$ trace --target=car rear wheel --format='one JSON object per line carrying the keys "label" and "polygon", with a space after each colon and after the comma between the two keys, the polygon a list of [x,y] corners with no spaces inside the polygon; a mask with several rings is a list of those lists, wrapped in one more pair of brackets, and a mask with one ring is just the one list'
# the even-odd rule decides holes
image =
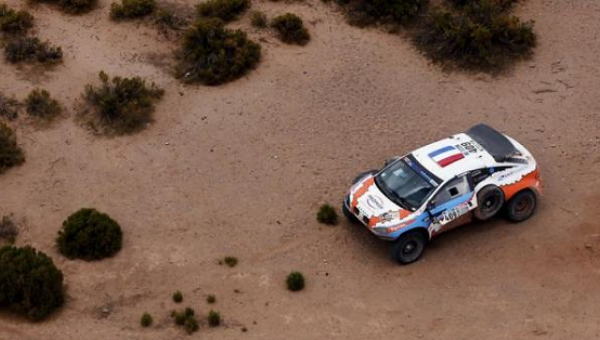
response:
{"label": "car rear wheel", "polygon": [[498,187],[494,185],[488,185],[480,190],[477,195],[478,205],[474,212],[474,216],[479,220],[483,221],[488,220],[497,214],[501,209],[504,203],[504,192]]}
{"label": "car rear wheel", "polygon": [[510,220],[514,222],[521,222],[531,217],[535,211],[537,204],[537,199],[536,194],[529,190],[525,190],[518,193],[512,198],[508,202],[506,207],[507,215]]}
{"label": "car rear wheel", "polygon": [[392,256],[395,261],[403,265],[409,264],[418,260],[423,254],[428,241],[428,237],[425,232],[408,232],[408,233],[401,235],[392,247]]}

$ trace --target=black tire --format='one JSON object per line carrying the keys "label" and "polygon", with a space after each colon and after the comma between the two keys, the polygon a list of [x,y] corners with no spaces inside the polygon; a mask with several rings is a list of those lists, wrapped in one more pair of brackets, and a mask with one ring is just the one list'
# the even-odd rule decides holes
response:
{"label": "black tire", "polygon": [[380,171],[375,169],[373,170],[371,170],[363,172],[356,176],[352,182],[353,185],[359,182],[360,180],[368,175],[373,175]]}
{"label": "black tire", "polygon": [[483,221],[488,220],[495,216],[502,208],[504,204],[504,192],[498,187],[494,185],[488,185],[480,190],[477,195],[478,207],[474,211],[474,216],[479,220]]}
{"label": "black tire", "polygon": [[[342,210],[344,215],[349,222],[353,223],[357,223],[358,221],[358,220],[348,209],[348,208],[344,202],[342,204]],[[346,199],[344,200],[347,200],[347,196]]]}
{"label": "black tire", "polygon": [[521,222],[526,220],[530,218],[534,213],[536,209],[537,205],[537,198],[534,192],[530,190],[525,190],[518,193],[509,200],[506,206],[507,218],[513,222]]}
{"label": "black tire", "polygon": [[392,256],[394,260],[400,264],[405,265],[409,264],[418,260],[422,255],[428,242],[428,236],[425,232],[413,231],[402,235],[396,240],[392,247]]}

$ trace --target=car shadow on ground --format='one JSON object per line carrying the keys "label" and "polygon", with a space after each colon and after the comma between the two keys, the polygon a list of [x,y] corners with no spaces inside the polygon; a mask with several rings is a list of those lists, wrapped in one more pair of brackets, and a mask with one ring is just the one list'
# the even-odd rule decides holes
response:
{"label": "car shadow on ground", "polygon": [[[477,251],[480,245],[489,244],[508,234],[516,233],[515,227],[520,225],[512,223],[501,216],[497,216],[488,221],[479,221],[475,220],[463,225],[443,233],[431,240],[421,260],[425,259],[428,261],[444,261],[451,260],[456,256],[462,256],[463,253],[468,252]],[[362,224],[345,221],[344,225],[347,229],[349,233],[350,242],[359,244],[359,246],[353,248],[360,252],[358,256],[361,258],[369,258],[369,261],[374,261],[380,264],[386,264],[390,266],[398,265],[392,260],[391,253],[391,249],[393,242],[380,239],[374,235],[365,227]]]}

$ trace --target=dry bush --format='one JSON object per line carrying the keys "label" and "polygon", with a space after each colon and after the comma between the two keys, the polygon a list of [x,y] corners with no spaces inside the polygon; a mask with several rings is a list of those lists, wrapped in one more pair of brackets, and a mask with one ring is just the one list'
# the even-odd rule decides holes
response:
{"label": "dry bush", "polygon": [[18,234],[18,228],[10,216],[3,216],[0,220],[0,239],[4,239],[10,243],[14,243]]}
{"label": "dry bush", "polygon": [[99,78],[101,83],[100,86],[87,85],[82,96],[93,112],[97,121],[102,125],[106,132],[112,132],[118,134],[124,134],[138,131],[144,127],[152,120],[152,115],[155,109],[154,103],[162,98],[165,92],[153,83],[147,86],[146,81],[138,77],[129,78],[113,77],[111,80],[106,73],[100,71]]}
{"label": "dry bush", "polygon": [[227,22],[234,20],[250,7],[250,0],[208,0],[197,5],[197,11],[200,18],[217,18]]}
{"label": "dry bush", "polygon": [[11,39],[6,43],[4,53],[6,58],[10,63],[31,62],[36,61],[45,64],[54,64],[62,61],[62,49],[59,47],[53,46],[48,42],[42,42],[36,37],[18,37],[20,38]]}
{"label": "dry bush", "polygon": [[25,100],[25,108],[28,115],[34,117],[44,119],[51,119],[60,114],[62,110],[60,105],[57,100],[53,99],[48,91],[41,89],[33,89],[30,93]]}
{"label": "dry bush", "polygon": [[36,3],[47,3],[52,4],[57,6],[64,12],[72,14],[83,14],[88,12],[92,10],[97,6],[98,0],[29,0],[29,2]]}
{"label": "dry bush", "polygon": [[17,118],[21,107],[21,103],[17,100],[13,98],[10,98],[1,93],[0,94],[0,116],[9,120],[13,120]]}
{"label": "dry bush", "polygon": [[278,33],[280,40],[286,43],[291,44],[303,45],[307,44],[310,39],[310,35],[305,27],[301,18],[293,13],[287,13],[276,17],[271,21],[271,25]]}
{"label": "dry bush", "polygon": [[416,36],[414,40],[417,45],[427,56],[437,61],[450,61],[460,67],[469,69],[492,70],[498,69],[519,58],[529,56],[536,43],[536,38],[532,22],[521,22],[518,18],[507,13],[504,6],[498,5],[496,0],[478,0],[467,4],[457,11],[439,8],[432,11],[425,23]]}
{"label": "dry bush", "polygon": [[112,3],[110,9],[110,17],[114,20],[129,19],[140,18],[151,14],[157,9],[156,0],[121,0],[121,3]]}
{"label": "dry bush", "polygon": [[199,21],[186,31],[183,38],[183,45],[178,53],[177,77],[188,83],[199,82],[209,85],[218,85],[234,80],[242,76],[257,65],[261,57],[261,46],[248,38],[246,33],[240,30],[225,29],[223,21],[219,19],[207,19]]}
{"label": "dry bush", "polygon": [[251,14],[251,25],[254,27],[259,28],[263,28],[267,27],[267,17],[263,12],[257,11],[253,11]]}
{"label": "dry bush", "polygon": [[0,31],[4,33],[11,34],[25,34],[29,29],[33,27],[33,16],[29,12],[25,11],[17,11],[8,7],[6,4],[0,3]]}
{"label": "dry bush", "polygon": [[403,25],[411,22],[428,6],[428,0],[333,0],[345,10],[347,19],[350,24],[361,27],[381,23],[390,23]]}
{"label": "dry bush", "polygon": [[17,145],[17,141],[16,136],[13,130],[9,127],[1,122],[0,123],[0,174],[7,170],[9,168],[22,164],[25,160],[23,152],[21,148]]}

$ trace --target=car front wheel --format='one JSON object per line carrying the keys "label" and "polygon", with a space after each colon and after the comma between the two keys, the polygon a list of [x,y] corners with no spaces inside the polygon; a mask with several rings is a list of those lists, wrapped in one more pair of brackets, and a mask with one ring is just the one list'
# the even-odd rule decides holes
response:
{"label": "car front wheel", "polygon": [[392,256],[395,261],[403,265],[409,264],[418,260],[424,252],[428,239],[424,232],[418,232],[409,232],[400,236],[394,244],[392,248]]}

